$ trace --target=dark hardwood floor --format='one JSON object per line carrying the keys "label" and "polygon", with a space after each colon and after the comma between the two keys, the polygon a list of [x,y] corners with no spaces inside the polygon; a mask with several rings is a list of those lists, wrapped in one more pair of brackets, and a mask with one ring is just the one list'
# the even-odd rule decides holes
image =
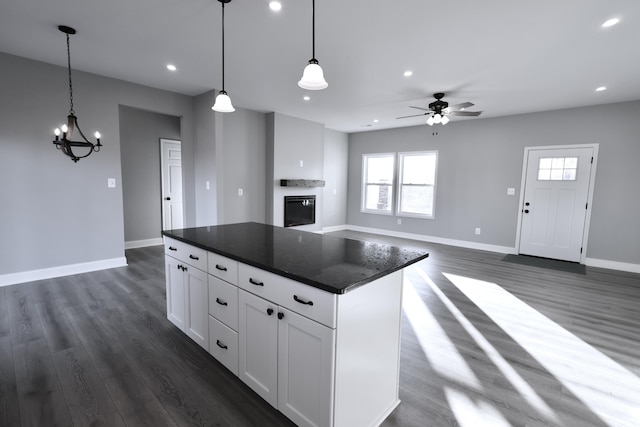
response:
{"label": "dark hardwood floor", "polygon": [[[331,234],[429,249],[431,257],[408,269],[405,279],[400,395],[402,402],[384,423],[384,427],[443,426],[640,426],[640,275],[588,267],[585,275],[503,262],[499,254],[346,231]],[[29,283],[0,288],[0,426],[289,426],[293,425],[166,320],[163,247],[127,250],[128,267]]]}

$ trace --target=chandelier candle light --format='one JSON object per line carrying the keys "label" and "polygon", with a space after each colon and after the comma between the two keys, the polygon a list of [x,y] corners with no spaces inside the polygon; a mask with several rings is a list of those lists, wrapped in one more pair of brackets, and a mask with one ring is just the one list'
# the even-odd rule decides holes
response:
{"label": "chandelier candle light", "polygon": [[228,112],[234,112],[235,110],[231,102],[230,98],[225,90],[225,41],[224,34],[225,36],[224,25],[224,9],[225,3],[228,3],[232,0],[218,0],[222,5],[222,89],[216,98],[214,105],[212,106],[212,110],[225,113]]}
{"label": "chandelier candle light", "polygon": [[312,56],[304,70],[302,78],[298,83],[299,87],[309,90],[321,90],[327,88],[328,84],[324,78],[323,71],[315,57],[315,0],[312,0]]}
{"label": "chandelier candle light", "polygon": [[[53,144],[75,162],[82,158],[89,156],[93,152],[99,152],[102,145],[99,140],[101,136],[99,132],[95,132],[97,143],[93,143],[88,140],[83,133],[78,124],[77,118],[73,107],[73,91],[71,73],[70,48],[69,39],[69,35],[76,34],[76,30],[70,27],[64,26],[59,26],[58,29],[62,32],[66,34],[68,72],[69,82],[70,109],[66,124],[54,130],[55,138]],[[76,129],[84,141],[72,141],[73,134]],[[73,152],[72,147],[81,147],[83,151],[83,155],[79,155]]]}

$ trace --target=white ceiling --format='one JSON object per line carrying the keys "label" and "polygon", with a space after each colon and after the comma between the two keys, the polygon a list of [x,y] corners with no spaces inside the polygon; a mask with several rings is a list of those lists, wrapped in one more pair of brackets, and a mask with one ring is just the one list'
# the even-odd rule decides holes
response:
{"label": "white ceiling", "polygon": [[[322,91],[305,91],[296,85],[311,54],[311,0],[281,0],[284,8],[277,14],[268,9],[268,0],[234,0],[225,6],[226,88],[235,106],[263,112],[276,112],[326,124],[328,128],[349,132],[423,124],[425,118],[399,120],[395,118],[420,112],[408,106],[427,106],[434,92],[444,91],[450,104],[469,101],[477,105],[469,110],[484,110],[480,118],[453,118],[450,126],[459,121],[640,99],[640,0],[539,0],[526,2],[509,0],[316,0],[316,54],[330,87]],[[66,67],[65,35],[57,30],[58,24],[74,27],[79,33],[71,38],[72,68],[190,95],[200,94],[221,86],[221,4],[215,0],[0,0],[0,51]],[[617,26],[604,29],[599,25],[613,16],[622,19]],[[164,66],[170,62],[179,68],[171,73]],[[413,70],[412,77],[403,77],[404,70]],[[595,92],[597,86],[607,86],[607,91]],[[312,96],[309,101],[302,100],[305,94]]]}

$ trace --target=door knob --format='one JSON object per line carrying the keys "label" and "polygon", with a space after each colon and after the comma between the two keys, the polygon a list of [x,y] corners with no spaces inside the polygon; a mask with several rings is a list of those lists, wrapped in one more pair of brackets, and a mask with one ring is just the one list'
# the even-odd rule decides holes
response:
{"label": "door knob", "polygon": [[168,201],[172,199],[169,197],[165,197],[165,201],[166,200]]}
{"label": "door knob", "polygon": [[530,210],[526,209],[525,208],[524,213],[529,213],[529,211]]}
{"label": "door knob", "polygon": [[530,204],[531,203],[527,202],[526,201],[525,206],[530,206]]}

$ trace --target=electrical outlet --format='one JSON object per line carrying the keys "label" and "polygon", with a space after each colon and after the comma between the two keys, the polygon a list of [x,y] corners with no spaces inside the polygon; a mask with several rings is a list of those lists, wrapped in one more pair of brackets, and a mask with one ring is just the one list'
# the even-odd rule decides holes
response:
{"label": "electrical outlet", "polygon": [[114,178],[108,178],[108,188],[115,188],[116,186],[116,179]]}
{"label": "electrical outlet", "polygon": [[481,228],[475,228],[475,233],[476,235],[480,235],[481,233]]}
{"label": "electrical outlet", "polygon": [[402,220],[398,218],[397,220],[397,224],[400,225],[402,224]]}
{"label": "electrical outlet", "polygon": [[507,195],[515,195],[515,188],[508,188],[507,191]]}

